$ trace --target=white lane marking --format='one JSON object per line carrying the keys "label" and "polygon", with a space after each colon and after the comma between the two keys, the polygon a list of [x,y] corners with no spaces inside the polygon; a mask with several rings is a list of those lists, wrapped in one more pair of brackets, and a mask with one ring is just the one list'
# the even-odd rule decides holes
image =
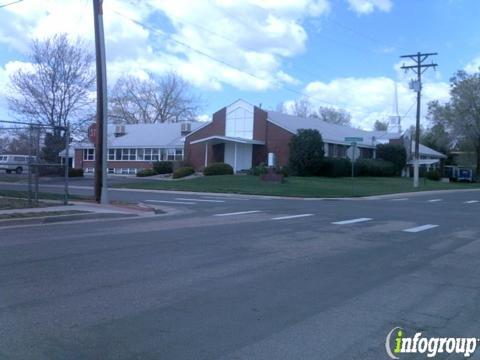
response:
{"label": "white lane marking", "polygon": [[191,202],[179,201],[175,201],[157,200],[144,200],[147,202],[163,203],[168,204],[177,204],[192,205],[197,203],[195,202]]}
{"label": "white lane marking", "polygon": [[225,216],[229,216],[240,215],[256,213],[261,212],[260,210],[253,210],[249,211],[245,211],[229,213],[216,214],[212,216],[215,216],[220,217]]}
{"label": "white lane marking", "polygon": [[443,200],[444,199],[432,199],[430,200],[426,201],[428,202],[439,202]]}
{"label": "white lane marking", "polygon": [[205,199],[218,200],[233,200],[246,201],[250,200],[249,198],[245,198],[227,197],[201,197]]}
{"label": "white lane marking", "polygon": [[206,202],[219,203],[223,203],[226,201],[224,200],[211,200],[203,199],[185,198],[177,198],[174,200],[187,201],[191,201]]}
{"label": "white lane marking", "polygon": [[471,201],[466,201],[463,203],[468,204],[477,203],[480,201],[478,200],[469,200]]}
{"label": "white lane marking", "polygon": [[429,224],[425,225],[424,225],[416,227],[403,230],[404,232],[415,233],[427,230],[438,227],[440,225],[436,225]]}
{"label": "white lane marking", "polygon": [[408,198],[395,198],[397,199],[392,199],[392,201],[405,201],[410,199]]}
{"label": "white lane marking", "polygon": [[282,220],[298,218],[307,217],[313,216],[315,214],[301,214],[297,215],[294,215],[278,217],[273,218],[270,220]]}
{"label": "white lane marking", "polygon": [[364,222],[372,220],[372,218],[356,218],[358,219],[344,220],[345,221],[332,222],[332,224],[341,225],[351,224],[356,223]]}

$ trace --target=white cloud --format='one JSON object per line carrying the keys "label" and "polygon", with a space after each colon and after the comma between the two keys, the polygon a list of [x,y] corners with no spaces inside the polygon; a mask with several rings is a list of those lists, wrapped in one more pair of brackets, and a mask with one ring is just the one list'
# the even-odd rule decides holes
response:
{"label": "white cloud", "polygon": [[[388,77],[351,78],[339,78],[327,83],[321,82],[310,82],[305,88],[304,92],[315,106],[332,106],[345,109],[351,113],[353,124],[358,127],[368,129],[372,128],[375,120],[385,120],[393,113],[394,93],[394,81]],[[402,116],[410,110],[409,115],[402,120],[404,129],[414,123],[412,115],[416,113],[411,108],[416,102],[416,94],[410,90],[406,81],[402,81],[397,83],[398,89],[399,112]],[[426,115],[428,102],[433,100],[448,101],[449,84],[442,82],[425,82],[422,98],[423,103],[422,116]]]}
{"label": "white cloud", "polygon": [[[306,18],[318,17],[327,13],[330,9],[329,0],[208,0],[202,1],[180,0],[146,0],[141,2],[132,0],[110,0],[104,4],[104,16],[109,82],[113,83],[120,74],[125,72],[143,76],[148,72],[159,73],[174,69],[194,85],[210,89],[220,89],[226,84],[245,90],[263,90],[275,88],[285,83],[294,84],[297,80],[282,70],[282,60],[305,52],[307,36],[303,23]],[[90,1],[42,0],[44,1],[24,2],[6,8],[0,14],[0,21],[4,24],[0,30],[0,43],[26,55],[32,38],[42,38],[60,32],[68,33],[72,38],[79,37],[86,40],[93,52],[93,19]],[[198,50],[253,75],[242,73],[202,55],[191,48]],[[142,27],[119,15],[115,11],[160,30],[156,31]],[[188,44],[189,48],[178,43]]]}
{"label": "white cloud", "polygon": [[349,4],[350,9],[361,15],[369,14],[377,10],[384,12],[389,12],[393,6],[392,0],[347,0]]}
{"label": "white cloud", "polygon": [[480,56],[477,57],[465,65],[464,70],[468,73],[470,74],[477,73],[480,71]]}

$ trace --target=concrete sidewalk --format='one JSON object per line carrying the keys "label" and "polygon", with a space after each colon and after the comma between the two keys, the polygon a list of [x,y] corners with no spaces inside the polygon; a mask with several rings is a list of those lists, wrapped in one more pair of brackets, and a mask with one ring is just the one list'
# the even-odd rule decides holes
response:
{"label": "concrete sidewalk", "polygon": [[[12,215],[12,218],[0,219],[0,228],[47,224],[72,221],[96,221],[110,219],[132,218],[139,217],[149,217],[158,215],[159,211],[164,212],[163,210],[155,209],[140,205],[102,205],[93,203],[77,202],[73,202],[69,205],[64,205],[43,207],[14,209],[0,210],[0,216],[5,215]],[[78,213],[71,213],[71,211],[78,211]]]}

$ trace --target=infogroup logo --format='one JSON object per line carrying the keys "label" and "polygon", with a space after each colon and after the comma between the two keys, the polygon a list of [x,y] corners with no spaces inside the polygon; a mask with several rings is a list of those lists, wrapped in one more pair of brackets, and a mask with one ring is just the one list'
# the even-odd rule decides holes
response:
{"label": "infogroup logo", "polygon": [[404,330],[400,327],[394,327],[387,335],[385,344],[386,352],[391,359],[400,359],[400,354],[425,354],[429,358],[433,358],[440,354],[446,353],[449,354],[463,354],[464,357],[469,357],[475,352],[479,339],[475,338],[455,338],[423,337],[421,332],[415,333],[413,337],[407,337]]}

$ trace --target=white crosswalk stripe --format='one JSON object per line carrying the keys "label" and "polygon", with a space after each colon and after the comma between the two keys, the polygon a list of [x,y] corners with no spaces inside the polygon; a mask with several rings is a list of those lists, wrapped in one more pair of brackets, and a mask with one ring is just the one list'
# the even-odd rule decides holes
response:
{"label": "white crosswalk stripe", "polygon": [[430,203],[436,202],[440,202],[444,199],[432,199],[430,200],[426,201],[428,202],[432,202]]}
{"label": "white crosswalk stripe", "polygon": [[410,199],[408,198],[395,198],[397,199],[392,199],[392,201],[405,201]]}
{"label": "white crosswalk stripe", "polygon": [[189,205],[193,205],[197,203],[195,202],[177,201],[158,200],[157,200],[144,200],[147,202],[161,203],[170,204],[174,204]]}
{"label": "white crosswalk stripe", "polygon": [[463,202],[466,204],[470,204],[477,203],[480,201],[478,200],[469,200],[471,201],[467,201]]}
{"label": "white crosswalk stripe", "polygon": [[297,215],[293,215],[277,217],[272,218],[271,220],[282,220],[291,219],[307,217],[313,216],[315,214],[301,214]]}
{"label": "white crosswalk stripe", "polygon": [[332,222],[332,224],[339,225],[344,225],[356,223],[364,222],[372,220],[372,218],[356,218],[358,219],[345,220],[336,222]]}
{"label": "white crosswalk stripe", "polygon": [[419,226],[403,230],[404,232],[415,233],[431,229],[438,227],[440,225],[427,224],[425,225]]}
{"label": "white crosswalk stripe", "polygon": [[224,200],[219,200],[203,199],[185,198],[177,198],[174,200],[187,201],[205,202],[216,203],[223,203],[226,201]]}
{"label": "white crosswalk stripe", "polygon": [[227,216],[243,215],[246,214],[258,213],[262,211],[258,210],[252,210],[250,211],[245,211],[229,213],[216,214],[212,216],[222,217]]}
{"label": "white crosswalk stripe", "polygon": [[202,197],[203,199],[218,200],[226,200],[243,201],[248,201],[251,199],[247,198],[229,197]]}

